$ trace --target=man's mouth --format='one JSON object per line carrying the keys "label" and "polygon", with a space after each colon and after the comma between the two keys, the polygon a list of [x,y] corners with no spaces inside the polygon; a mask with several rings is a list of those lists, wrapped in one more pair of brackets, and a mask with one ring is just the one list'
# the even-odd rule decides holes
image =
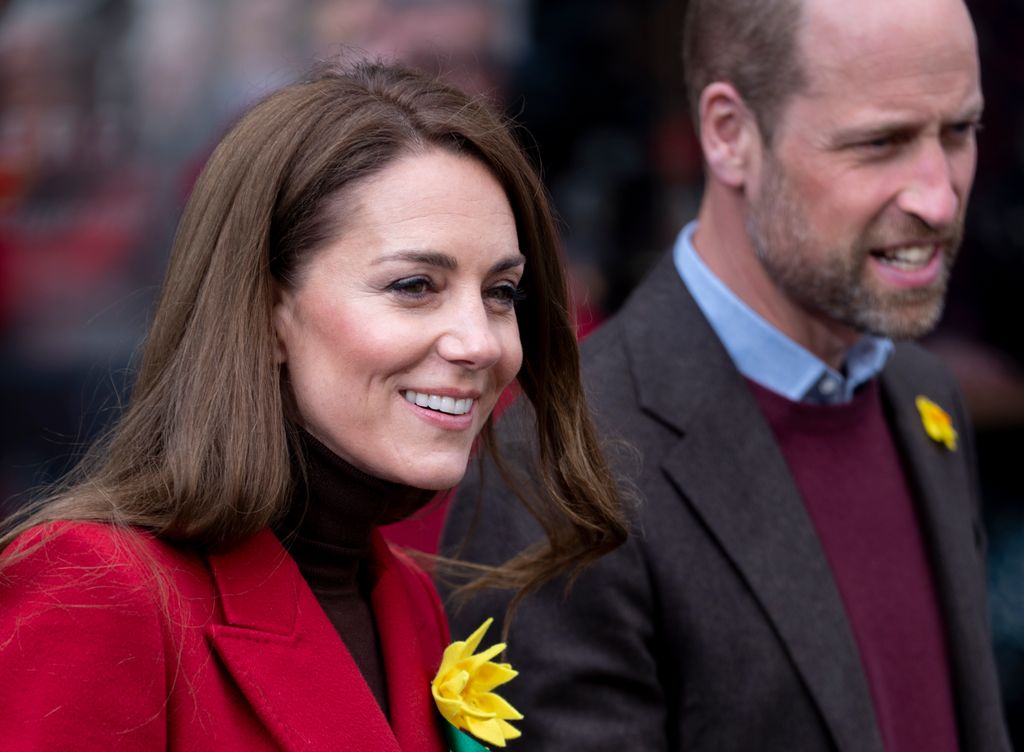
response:
{"label": "man's mouth", "polygon": [[422,393],[411,390],[404,390],[404,396],[407,401],[421,407],[452,415],[463,415],[470,411],[474,402],[473,398],[456,398],[426,393]]}
{"label": "man's mouth", "polygon": [[900,271],[915,271],[925,268],[941,250],[941,244],[936,242],[924,244],[908,245],[871,251],[872,256],[883,264],[891,267]]}

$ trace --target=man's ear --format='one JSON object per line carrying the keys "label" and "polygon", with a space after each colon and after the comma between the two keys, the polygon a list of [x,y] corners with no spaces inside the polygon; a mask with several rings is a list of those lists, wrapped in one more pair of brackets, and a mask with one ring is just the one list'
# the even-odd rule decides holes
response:
{"label": "man's ear", "polygon": [[762,144],[760,132],[756,119],[732,84],[725,82],[714,82],[704,89],[700,98],[700,137],[703,153],[710,173],[723,184],[736,189],[741,189],[750,181],[751,171],[759,163]]}

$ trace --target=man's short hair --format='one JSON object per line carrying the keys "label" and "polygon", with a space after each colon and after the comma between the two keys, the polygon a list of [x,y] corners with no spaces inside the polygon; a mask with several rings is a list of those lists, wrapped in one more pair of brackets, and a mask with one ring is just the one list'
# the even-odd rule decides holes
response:
{"label": "man's short hair", "polygon": [[688,0],[683,39],[683,65],[691,114],[699,132],[700,95],[709,84],[718,81],[729,82],[735,87],[755,116],[763,138],[769,144],[785,100],[805,84],[805,72],[799,51],[798,32],[801,20],[802,0]]}

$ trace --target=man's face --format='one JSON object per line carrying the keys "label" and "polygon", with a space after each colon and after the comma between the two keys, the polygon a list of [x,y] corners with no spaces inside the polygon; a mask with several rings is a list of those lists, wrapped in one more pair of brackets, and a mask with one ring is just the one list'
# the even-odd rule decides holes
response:
{"label": "man's face", "polygon": [[749,194],[748,231],[758,256],[777,290],[809,315],[848,333],[868,332],[897,338],[916,337],[931,329],[940,316],[949,272],[960,242],[966,206],[976,162],[975,132],[982,105],[975,40],[968,13],[958,0],[867,0],[854,6],[834,0],[807,0],[800,46],[810,85],[787,102]]}

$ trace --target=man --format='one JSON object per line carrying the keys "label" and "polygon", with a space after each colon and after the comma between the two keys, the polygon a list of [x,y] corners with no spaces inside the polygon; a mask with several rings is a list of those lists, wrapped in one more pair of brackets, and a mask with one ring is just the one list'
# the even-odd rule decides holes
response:
{"label": "man", "polygon": [[[976,160],[975,133],[983,108],[974,30],[962,0],[690,0],[683,58],[706,165],[706,188],[698,216],[613,320],[584,344],[590,401],[637,512],[631,541],[582,575],[567,598],[560,583],[525,600],[510,626],[508,658],[520,672],[507,696],[524,713],[522,749],[537,750],[863,750],[867,751],[1008,750],[986,624],[982,540],[968,420],[955,385],[935,360],[904,340],[928,332],[940,315],[949,270],[957,251]],[[517,515],[497,474],[484,467],[484,478],[465,481],[446,528],[445,550],[486,563],[508,558],[537,536],[535,525]],[[463,635],[506,604],[490,595],[452,612],[454,634]],[[504,452],[515,462],[528,452],[515,425],[530,418],[521,405],[502,426]]]}

